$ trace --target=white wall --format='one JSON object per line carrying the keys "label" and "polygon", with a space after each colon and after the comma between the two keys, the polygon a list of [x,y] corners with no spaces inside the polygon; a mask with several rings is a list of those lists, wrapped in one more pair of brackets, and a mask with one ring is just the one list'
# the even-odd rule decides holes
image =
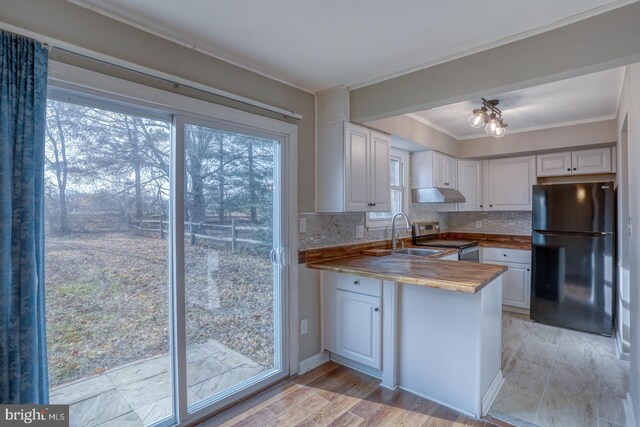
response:
{"label": "white wall", "polygon": [[468,100],[494,93],[501,93],[637,62],[640,58],[640,3],[632,4],[565,26],[501,46],[353,90],[350,95],[351,120],[358,122],[376,120]]}
{"label": "white wall", "polygon": [[628,190],[629,198],[629,213],[631,218],[632,236],[629,240],[630,252],[629,272],[630,276],[629,303],[630,325],[630,359],[631,371],[630,375],[631,399],[636,420],[639,421],[640,413],[640,261],[640,239],[636,238],[640,230],[640,170],[637,166],[640,162],[640,64],[634,64],[627,67],[622,98],[619,111],[618,122],[618,128],[621,132],[626,117],[627,125],[629,186]]}
{"label": "white wall", "polygon": [[408,151],[415,151],[436,150],[454,157],[458,157],[459,144],[457,140],[427,125],[405,115],[367,122],[366,125],[417,144],[416,148]]}
{"label": "white wall", "polygon": [[[300,172],[314,170],[315,158],[315,96],[309,93],[161,38],[64,0],[0,0],[0,28],[16,28],[57,41],[54,45],[112,62],[135,65],[238,95],[302,114],[304,119],[295,123],[299,126],[298,139],[299,143],[298,158]],[[313,173],[300,173],[298,187],[299,206],[302,211],[314,210],[315,178]],[[231,105],[235,108],[247,109],[246,105]],[[86,62],[82,66],[100,66]],[[262,111],[256,111],[248,110],[260,114],[266,114]],[[117,72],[113,67],[110,71]]]}
{"label": "white wall", "polygon": [[462,158],[468,158],[491,157],[516,154],[520,155],[537,152],[564,149],[585,148],[605,144],[613,144],[617,139],[617,120],[607,120],[603,121],[534,131],[515,133],[509,133],[503,138],[486,137],[474,139],[463,140],[459,142],[458,154]]}

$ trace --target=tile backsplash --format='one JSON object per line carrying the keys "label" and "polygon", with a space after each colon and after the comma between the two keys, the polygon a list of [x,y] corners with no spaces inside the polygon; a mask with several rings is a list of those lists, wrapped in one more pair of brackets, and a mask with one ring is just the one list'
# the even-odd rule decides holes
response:
{"label": "tile backsplash", "polygon": [[[306,233],[299,233],[299,249],[306,249],[319,247],[332,246],[390,239],[392,234],[390,229],[365,229],[363,238],[355,239],[356,225],[365,225],[365,213],[300,213],[299,218],[306,218]],[[408,215],[411,222],[418,221],[438,221],[442,222],[441,213],[436,212],[434,208],[424,204],[411,204]],[[410,236],[410,232],[402,230],[400,236]]]}
{"label": "tile backsplash", "polygon": [[[441,213],[442,217],[441,224],[443,231],[450,231],[476,233],[501,234],[526,235],[531,235],[531,211],[492,211],[490,212],[457,212]],[[481,227],[477,229],[476,224],[477,220],[481,222]]]}
{"label": "tile backsplash", "polygon": [[[443,232],[450,231],[499,234],[529,235],[531,231],[531,212],[437,212],[435,205],[423,204],[410,204],[408,216],[411,221],[439,221]],[[350,244],[389,239],[391,238],[391,229],[365,229],[363,238],[355,239],[356,226],[365,224],[365,213],[300,213],[299,218],[306,218],[306,233],[299,233],[299,249],[305,249]],[[476,228],[476,221],[481,221],[481,228]],[[401,235],[407,236],[411,233],[403,231]]]}

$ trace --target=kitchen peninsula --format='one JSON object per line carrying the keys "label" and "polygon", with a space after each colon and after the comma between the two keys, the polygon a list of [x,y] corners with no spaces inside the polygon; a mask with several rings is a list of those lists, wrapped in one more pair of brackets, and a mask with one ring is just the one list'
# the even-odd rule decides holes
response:
{"label": "kitchen peninsula", "polygon": [[503,383],[501,367],[501,275],[507,269],[502,266],[453,261],[450,253],[444,251],[430,257],[394,254],[383,256],[356,255],[307,263],[308,268],[321,270],[323,347],[337,361],[381,378],[382,385],[389,388],[401,388],[476,417],[484,416]]}

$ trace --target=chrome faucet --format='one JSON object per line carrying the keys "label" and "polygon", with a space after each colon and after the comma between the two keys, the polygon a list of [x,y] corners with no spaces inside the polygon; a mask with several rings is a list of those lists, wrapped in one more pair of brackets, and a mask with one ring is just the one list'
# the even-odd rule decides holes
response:
{"label": "chrome faucet", "polygon": [[404,217],[406,230],[410,230],[411,228],[411,224],[406,214],[402,212],[397,212],[392,218],[392,250],[395,250],[397,247],[397,237],[395,231],[395,217],[400,216]]}

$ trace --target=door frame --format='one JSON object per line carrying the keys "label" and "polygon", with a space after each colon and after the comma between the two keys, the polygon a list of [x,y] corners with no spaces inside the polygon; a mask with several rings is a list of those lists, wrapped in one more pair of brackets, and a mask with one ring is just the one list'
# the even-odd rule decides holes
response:
{"label": "door frame", "polygon": [[[297,266],[298,238],[297,229],[298,205],[298,126],[290,123],[169,92],[52,60],[49,64],[49,86],[54,89],[80,94],[87,97],[93,96],[140,107],[149,111],[174,115],[174,125],[187,118],[195,120],[200,118],[209,123],[223,123],[229,128],[253,130],[279,137],[282,153],[281,175],[283,180],[281,194],[284,199],[282,214],[282,231],[286,245],[282,268],[284,285],[281,305],[283,309],[283,331],[282,335],[283,357],[282,373],[274,380],[259,381],[247,388],[190,414],[186,410],[186,396],[178,396],[179,404],[174,409],[175,420],[155,424],[159,426],[170,425],[187,425],[206,418],[280,380],[299,371],[298,304],[298,270]],[[184,149],[182,138],[176,138],[179,126],[172,126],[172,162],[181,162],[172,168],[171,187],[175,185],[175,174],[184,172]],[[173,324],[175,333],[170,351],[184,358],[186,353],[186,341],[184,333],[178,338],[179,329]],[[171,323],[184,313],[184,292],[182,296],[172,295],[171,310],[177,310],[171,317]],[[184,281],[176,281],[179,271],[184,272],[184,265],[173,264],[178,257],[171,253],[170,278],[177,288]],[[177,380],[186,384],[186,359],[183,369],[176,366],[171,366],[171,375],[177,374]],[[171,233],[177,233],[185,227],[173,221]],[[171,200],[172,209],[185,201]],[[181,239],[176,239],[175,251],[179,250]]]}

